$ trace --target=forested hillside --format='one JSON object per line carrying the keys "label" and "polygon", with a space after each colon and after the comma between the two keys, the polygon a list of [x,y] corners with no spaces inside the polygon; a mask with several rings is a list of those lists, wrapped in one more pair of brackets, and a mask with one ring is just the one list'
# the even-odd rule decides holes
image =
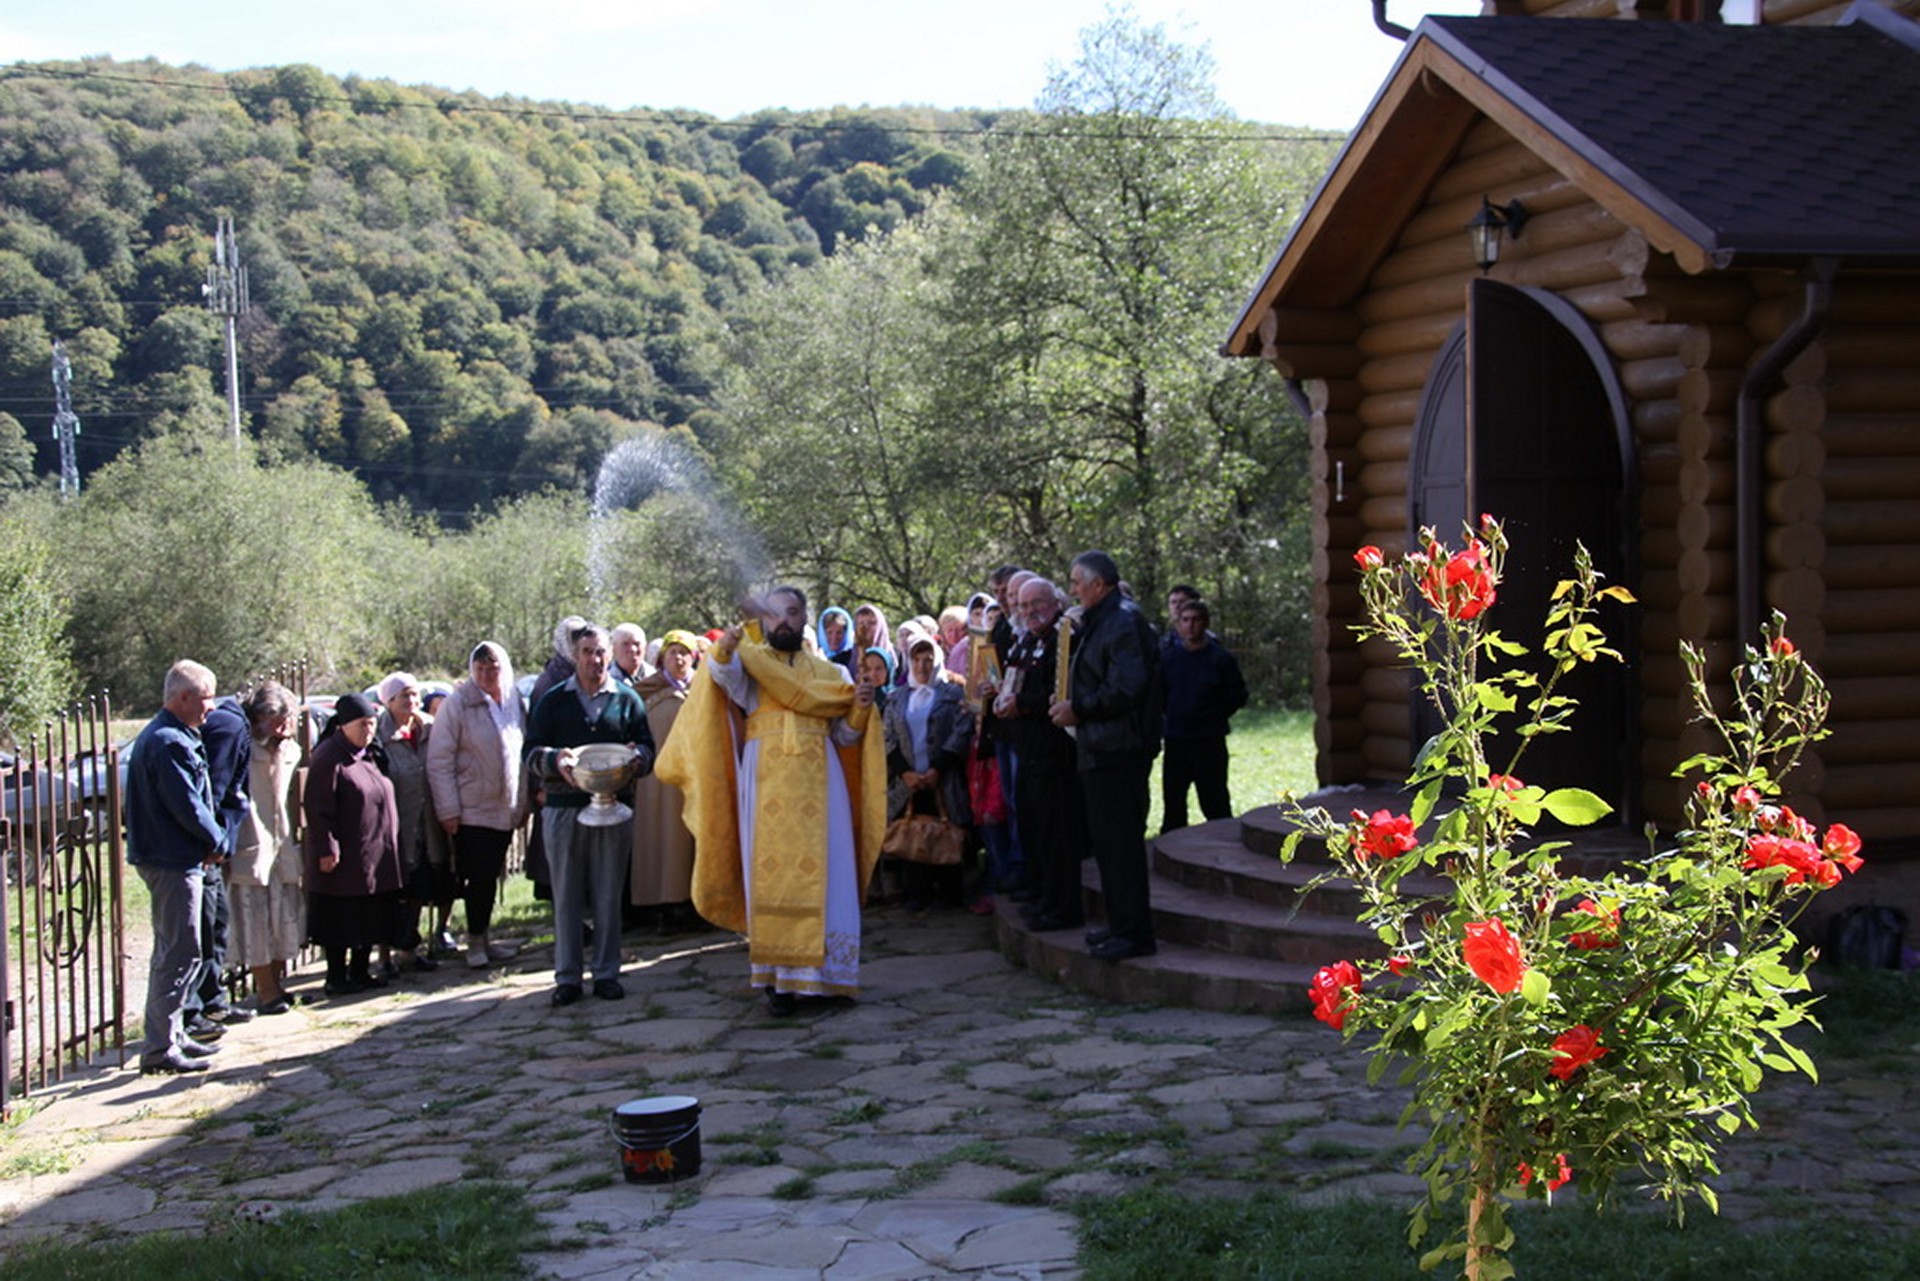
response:
{"label": "forested hillside", "polygon": [[[446,672],[483,636],[536,665],[561,614],[700,628],[730,616],[741,586],[775,576],[805,585],[819,604],[874,601],[898,618],[964,601],[996,563],[1025,563],[1062,579],[1075,551],[1105,547],[1146,602],[1186,581],[1214,600],[1216,627],[1262,655],[1268,695],[1302,691],[1310,625],[1306,426],[1271,368],[1218,355],[1222,336],[1340,139],[1232,119],[1213,94],[1209,57],[1123,15],[1083,31],[1079,58],[1038,87],[1033,110],[994,116],[918,109],[756,114],[733,122],[518,101],[328,76],[305,65],[240,73],[107,62],[0,67],[0,580],[32,590],[33,610],[0,619],[0,733],[54,696],[9,710],[6,691],[108,685],[146,699],[170,660],[189,653],[231,677],[299,657],[342,686],[395,667]],[[240,331],[246,441],[227,443],[220,328],[201,297],[221,215],[234,218],[253,299]],[[55,499],[49,347],[58,338],[71,356],[84,485],[77,502]],[[623,483],[593,503],[595,478]]]}
{"label": "forested hillside", "polygon": [[[218,215],[234,217],[255,305],[241,327],[246,414],[271,456],[315,456],[356,470],[380,499],[401,498],[453,521],[506,495],[583,482],[627,422],[687,422],[712,396],[724,314],[750,286],[814,264],[840,241],[894,228],[963,175],[987,117],[928,111],[769,112],[734,121],[588,109],[330,76],[308,65],[237,73],[93,60],[0,69],[0,409],[39,426],[50,416],[49,339],[63,338],[73,364],[83,472],[90,472],[127,444],[177,429],[183,419],[222,415],[220,328],[201,298]],[[40,428],[38,471],[56,465]]]}

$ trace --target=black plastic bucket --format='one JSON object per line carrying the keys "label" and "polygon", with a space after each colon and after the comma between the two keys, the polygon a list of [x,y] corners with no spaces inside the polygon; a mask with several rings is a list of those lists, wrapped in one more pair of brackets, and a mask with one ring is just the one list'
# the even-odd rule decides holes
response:
{"label": "black plastic bucket", "polygon": [[626,1181],[634,1183],[665,1183],[693,1177],[700,1172],[701,1148],[699,1128],[700,1104],[693,1096],[660,1096],[633,1100],[616,1107],[611,1118],[610,1129],[619,1149],[620,1164]]}

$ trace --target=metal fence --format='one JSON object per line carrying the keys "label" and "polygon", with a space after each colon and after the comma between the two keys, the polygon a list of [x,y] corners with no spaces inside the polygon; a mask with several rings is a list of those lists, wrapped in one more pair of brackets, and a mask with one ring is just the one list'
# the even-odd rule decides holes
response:
{"label": "metal fence", "polygon": [[73,707],[0,762],[0,840],[5,872],[0,901],[0,993],[4,993],[0,1040],[0,1116],[19,1099],[63,1079],[68,1069],[112,1050],[124,1061],[126,1000],[119,750],[111,738],[109,701],[101,695]]}

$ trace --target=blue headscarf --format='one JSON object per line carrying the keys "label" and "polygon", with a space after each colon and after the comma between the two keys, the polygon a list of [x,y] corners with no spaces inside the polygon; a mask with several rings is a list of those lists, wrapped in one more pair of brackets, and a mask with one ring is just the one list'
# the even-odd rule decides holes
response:
{"label": "blue headscarf", "polygon": [[[833,606],[822,610],[816,621],[816,641],[821,655],[832,658],[851,649],[853,642],[853,621],[850,613],[841,607]],[[828,619],[836,616],[841,620],[843,628],[842,644],[836,649],[829,644],[825,624]]]}

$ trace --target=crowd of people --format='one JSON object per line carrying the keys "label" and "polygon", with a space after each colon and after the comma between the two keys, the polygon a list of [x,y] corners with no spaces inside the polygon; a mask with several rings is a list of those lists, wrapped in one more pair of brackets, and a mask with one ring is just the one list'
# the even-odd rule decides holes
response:
{"label": "crowd of people", "polygon": [[[877,604],[812,609],[802,588],[782,585],[743,602],[740,623],[700,634],[562,619],[551,654],[523,697],[505,647],[486,639],[471,648],[465,678],[431,691],[405,671],[337,699],[300,772],[299,705],[272,680],[223,702],[206,667],[183,659],[166,674],[162,708],[130,750],[125,816],[130,860],[150,889],[154,934],[141,1071],[204,1072],[229,1026],[291,1009],[287,975],[309,944],[325,957],[324,996],[343,999],[457,957],[479,970],[516,953],[492,928],[498,890],[516,834],[525,833],[527,872],[553,907],[553,1006],[623,998],[621,932],[637,924],[667,933],[724,928],[746,936],[750,982],[781,1017],[805,999],[858,994],[862,904],[887,893],[916,913],[940,906],[993,912],[995,895],[1013,900],[1033,930],[1083,930],[1082,858],[1096,860],[1106,923],[1084,935],[1091,956],[1113,962],[1155,953],[1146,848],[1150,767],[1164,745],[1163,831],[1186,825],[1190,789],[1208,820],[1229,816],[1227,722],[1248,699],[1237,661],[1212,633],[1210,608],[1189,586],[1172,589],[1165,636],[1148,621],[1107,554],[1091,550],[1074,559],[1064,587],[1017,565],[999,568],[967,603],[890,628]],[[230,1000],[233,974],[251,978],[252,1005]],[[465,945],[451,932],[455,904],[464,907]]]}

